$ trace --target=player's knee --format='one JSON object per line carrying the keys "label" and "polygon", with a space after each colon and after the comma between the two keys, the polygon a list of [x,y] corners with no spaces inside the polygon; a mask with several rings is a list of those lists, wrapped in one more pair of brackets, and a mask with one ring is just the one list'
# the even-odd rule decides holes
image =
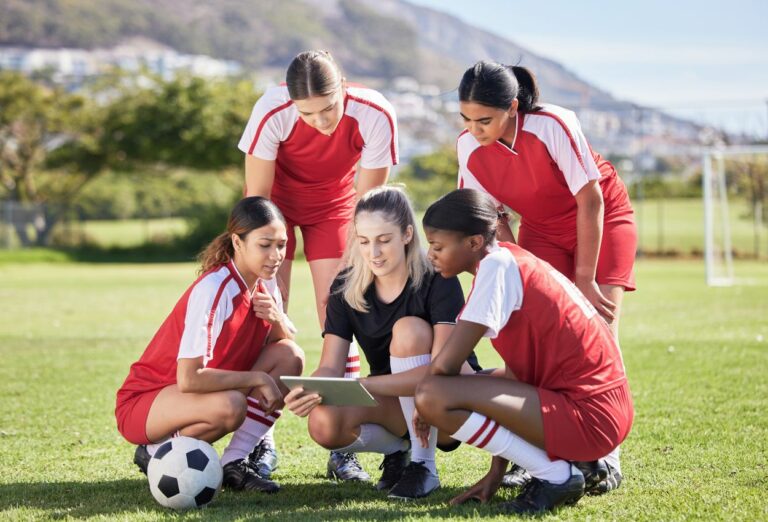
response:
{"label": "player's knee", "polygon": [[319,445],[327,449],[333,449],[339,447],[338,441],[340,432],[338,419],[325,408],[320,407],[312,411],[308,419],[308,429],[310,437]]}
{"label": "player's knee", "polygon": [[303,371],[305,363],[305,354],[301,347],[293,341],[289,340],[280,340],[281,348],[286,351],[284,352],[285,368],[284,375],[301,375]]}
{"label": "player's knee", "polygon": [[408,316],[402,318],[395,322],[392,329],[392,340],[390,344],[390,355],[397,357],[408,357],[430,353],[433,339],[432,328],[427,322],[420,318]]}
{"label": "player's knee", "polygon": [[234,391],[223,392],[220,397],[219,403],[216,408],[216,412],[218,419],[218,424],[227,432],[235,431],[244,421],[247,411],[247,402],[246,398],[241,392]]}
{"label": "player's knee", "polygon": [[441,385],[439,377],[428,375],[418,385],[414,396],[416,408],[423,419],[430,423],[434,424],[435,417],[439,415],[445,408],[445,403],[441,399]]}

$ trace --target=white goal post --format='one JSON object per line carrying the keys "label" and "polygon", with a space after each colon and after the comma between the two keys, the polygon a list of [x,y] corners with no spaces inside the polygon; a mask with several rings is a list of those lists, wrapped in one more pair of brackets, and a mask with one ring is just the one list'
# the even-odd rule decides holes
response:
{"label": "white goal post", "polygon": [[735,283],[733,260],[733,252],[726,180],[726,172],[725,161],[726,157],[761,155],[768,155],[768,146],[733,146],[729,147],[705,149],[702,154],[703,175],[702,180],[704,212],[705,242],[705,264],[707,284],[711,286],[731,286]]}

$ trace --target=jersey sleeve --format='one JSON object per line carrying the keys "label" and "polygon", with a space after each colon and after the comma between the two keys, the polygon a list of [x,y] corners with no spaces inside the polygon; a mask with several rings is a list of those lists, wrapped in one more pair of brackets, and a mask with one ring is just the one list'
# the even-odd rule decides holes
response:
{"label": "jersey sleeve", "polygon": [[485,337],[495,338],[508,321],[512,313],[521,308],[523,295],[522,278],[518,265],[511,256],[496,251],[487,255],[481,262],[466,304],[458,319],[468,321],[486,326]]}
{"label": "jersey sleeve", "polygon": [[574,112],[548,106],[550,117],[544,117],[542,132],[545,134],[544,139],[550,154],[564,176],[571,193],[575,195],[590,181],[600,179],[600,173],[592,155],[591,149],[583,132],[579,121]]}
{"label": "jersey sleeve", "polygon": [[283,93],[283,87],[269,88],[256,103],[238,145],[239,149],[245,153],[266,160],[276,160],[280,142],[286,140],[295,123],[293,102]]}
{"label": "jersey sleeve", "polygon": [[215,346],[225,321],[232,314],[231,301],[226,298],[221,298],[220,288],[215,279],[209,278],[198,283],[193,289],[188,298],[186,311],[184,319],[184,328],[180,343],[177,359],[204,357],[204,364],[206,363]]}
{"label": "jersey sleeve", "polygon": [[398,163],[397,125],[394,113],[382,112],[363,134],[364,145],[361,154],[360,167],[370,169],[389,167]]}
{"label": "jersey sleeve", "polygon": [[428,310],[430,322],[433,326],[437,324],[455,324],[458,315],[464,305],[464,298],[462,289],[458,278],[454,277],[446,279],[439,275],[434,275],[431,289],[428,298]]}
{"label": "jersey sleeve", "polygon": [[341,286],[338,277],[332,286],[326,308],[326,317],[323,335],[332,334],[352,342],[354,333],[349,314],[350,308],[339,291]]}

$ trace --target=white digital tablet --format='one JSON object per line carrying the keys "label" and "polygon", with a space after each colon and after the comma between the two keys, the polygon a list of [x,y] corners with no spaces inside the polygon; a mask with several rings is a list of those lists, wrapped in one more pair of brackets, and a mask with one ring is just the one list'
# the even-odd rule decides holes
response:
{"label": "white digital tablet", "polygon": [[377,406],[377,402],[363,385],[357,379],[321,377],[310,377],[280,376],[281,381],[290,389],[302,386],[306,392],[316,393],[321,396],[323,405],[340,406]]}

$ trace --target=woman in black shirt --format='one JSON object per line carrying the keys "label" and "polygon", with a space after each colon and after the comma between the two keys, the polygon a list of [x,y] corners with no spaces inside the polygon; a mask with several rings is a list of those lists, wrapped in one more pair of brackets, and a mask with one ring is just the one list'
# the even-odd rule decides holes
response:
{"label": "woman in black shirt", "polygon": [[[343,377],[349,344],[356,339],[370,367],[371,375],[361,380],[380,404],[376,407],[337,407],[321,405],[319,395],[295,389],[285,397],[286,407],[299,416],[309,416],[309,435],[321,446],[342,453],[368,451],[384,454],[383,474],[376,488],[389,491],[389,497],[412,499],[426,496],[440,486],[435,464],[435,447],[452,450],[459,444],[448,436],[439,436],[435,427],[430,431],[428,447],[422,448],[413,430],[414,394],[416,386],[425,374],[432,358],[448,337],[464,302],[463,292],[457,278],[444,279],[432,270],[419,241],[413,211],[405,193],[397,187],[378,187],[366,193],[357,204],[354,216],[354,238],[348,246],[349,267],[334,280],[327,307],[322,354],[318,369],[311,375],[321,377]],[[412,454],[409,461],[409,442],[401,435],[408,432]],[[471,373],[473,368],[467,363],[464,371]],[[473,355],[469,362],[477,365]]]}

